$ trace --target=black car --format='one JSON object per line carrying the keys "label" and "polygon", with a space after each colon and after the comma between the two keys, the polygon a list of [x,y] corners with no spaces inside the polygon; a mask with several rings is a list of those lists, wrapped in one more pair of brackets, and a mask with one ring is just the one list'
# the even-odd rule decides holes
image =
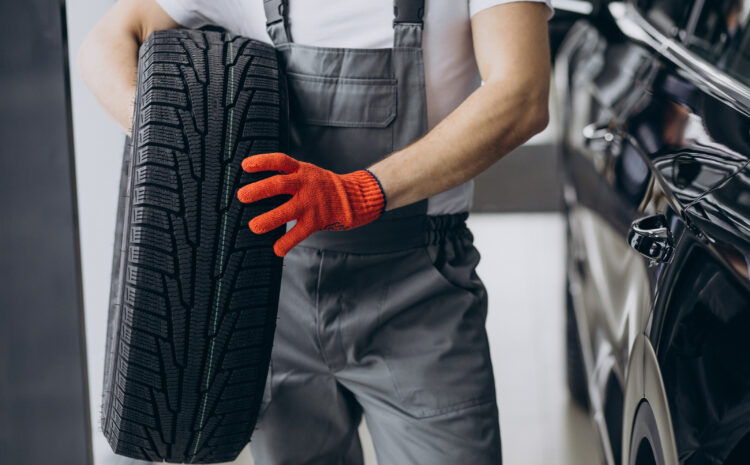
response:
{"label": "black car", "polygon": [[[599,432],[606,464],[750,465],[750,103],[750,0],[634,0],[591,4],[582,10],[555,53],[555,84],[561,110],[563,191],[568,231],[567,274],[567,342],[568,382],[572,397],[590,411]],[[586,2],[559,2],[558,19],[571,18],[563,10]]]}

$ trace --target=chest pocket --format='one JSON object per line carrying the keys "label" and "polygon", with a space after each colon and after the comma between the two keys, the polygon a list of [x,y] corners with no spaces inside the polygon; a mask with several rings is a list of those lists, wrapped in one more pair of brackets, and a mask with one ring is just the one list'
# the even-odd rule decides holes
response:
{"label": "chest pocket", "polygon": [[293,95],[292,110],[305,124],[338,127],[386,128],[396,118],[396,79],[339,78],[316,76],[288,73],[287,77],[291,94]]}
{"label": "chest pocket", "polygon": [[317,76],[288,72],[287,76],[292,126],[292,150],[295,157],[341,173],[365,168],[385,157],[393,151],[393,123],[397,115],[397,80],[385,78],[352,78]]}

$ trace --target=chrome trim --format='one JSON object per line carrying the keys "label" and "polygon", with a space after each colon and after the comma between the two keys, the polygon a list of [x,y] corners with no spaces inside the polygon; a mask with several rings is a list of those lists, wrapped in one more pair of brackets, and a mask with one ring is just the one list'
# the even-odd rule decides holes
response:
{"label": "chrome trim", "polygon": [[566,11],[583,15],[587,15],[591,14],[594,10],[594,6],[591,1],[579,0],[552,0],[551,2],[553,9]]}
{"label": "chrome trim", "polygon": [[750,88],[740,83],[734,78],[705,60],[695,55],[683,45],[660,32],[632,5],[621,2],[611,2],[608,7],[611,14],[622,33],[631,39],[653,49],[678,67],[683,73],[685,78],[701,90],[711,95],[746,115],[750,117]]}
{"label": "chrome trim", "polygon": [[611,143],[615,140],[615,135],[611,128],[609,123],[598,123],[594,122],[586,126],[582,129],[582,135],[584,139],[591,142],[596,141],[603,140],[604,142]]}

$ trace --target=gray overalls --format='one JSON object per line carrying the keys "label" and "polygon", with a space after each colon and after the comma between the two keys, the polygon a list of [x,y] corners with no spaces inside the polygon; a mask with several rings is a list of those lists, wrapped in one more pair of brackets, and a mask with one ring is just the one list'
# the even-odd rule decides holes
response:
{"label": "gray overalls", "polygon": [[[380,465],[500,464],[500,441],[494,383],[485,328],[487,301],[486,290],[474,270],[480,258],[465,223],[466,215],[426,216],[426,201],[388,212],[376,222],[353,230],[317,232],[285,257],[276,336],[260,421],[250,446],[257,465],[275,464],[362,464],[362,456],[357,427],[364,412]],[[314,47],[292,43],[287,21],[285,0],[265,0],[267,27],[288,76],[291,125],[290,156],[342,173],[363,169],[421,137],[427,129],[424,71],[421,46],[424,0],[395,0],[394,45],[392,49],[355,49]]]}

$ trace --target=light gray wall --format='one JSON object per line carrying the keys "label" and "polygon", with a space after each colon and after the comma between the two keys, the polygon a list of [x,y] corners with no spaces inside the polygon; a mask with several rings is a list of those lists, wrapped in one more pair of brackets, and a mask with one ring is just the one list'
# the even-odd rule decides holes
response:
{"label": "light gray wall", "polygon": [[124,138],[124,134],[99,106],[92,94],[88,91],[76,69],[76,55],[85,36],[95,23],[114,2],[103,0],[67,0],[68,35],[71,70],[71,82],[73,121],[80,230],[85,318],[87,338],[89,385],[95,465],[111,464],[113,456],[100,430],[99,422],[111,264],[120,167]]}

